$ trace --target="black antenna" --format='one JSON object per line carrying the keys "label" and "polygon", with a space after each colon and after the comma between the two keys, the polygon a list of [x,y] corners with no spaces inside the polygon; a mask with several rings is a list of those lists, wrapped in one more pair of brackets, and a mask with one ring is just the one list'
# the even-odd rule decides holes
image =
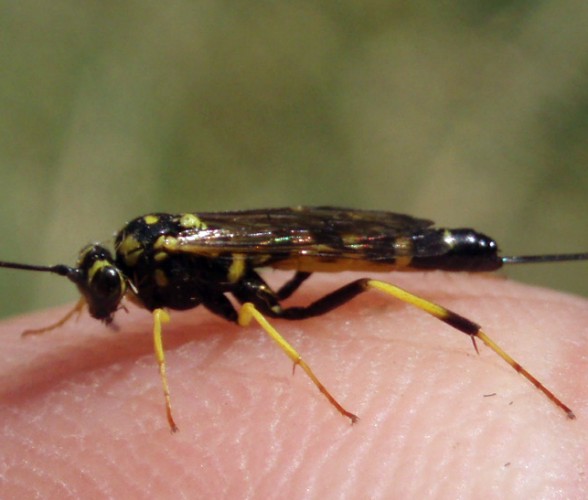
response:
{"label": "black antenna", "polygon": [[517,264],[536,263],[567,262],[588,260],[588,253],[575,253],[571,254],[552,254],[540,255],[506,256],[501,257],[502,264]]}
{"label": "black antenna", "polygon": [[51,266],[42,266],[23,264],[10,262],[0,261],[0,268],[9,268],[13,269],[46,272],[52,273],[67,277],[76,283],[76,278],[79,273],[78,269],[62,264]]}

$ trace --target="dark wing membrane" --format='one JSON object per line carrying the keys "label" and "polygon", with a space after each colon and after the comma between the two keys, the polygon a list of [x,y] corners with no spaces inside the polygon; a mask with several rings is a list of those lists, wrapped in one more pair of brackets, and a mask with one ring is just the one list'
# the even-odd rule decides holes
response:
{"label": "dark wing membrane", "polygon": [[[179,234],[177,251],[182,251],[218,257],[226,253],[238,253],[246,255],[260,254],[280,258],[300,256],[315,256],[322,259],[368,259],[372,261],[389,261],[400,255],[415,256],[414,250],[407,249],[407,241],[415,242],[431,231],[432,221],[389,212],[334,208],[330,207],[299,207],[229,212],[203,213],[196,214],[207,227],[199,230],[187,230]],[[419,256],[443,254],[447,249],[430,245],[417,251]]]}

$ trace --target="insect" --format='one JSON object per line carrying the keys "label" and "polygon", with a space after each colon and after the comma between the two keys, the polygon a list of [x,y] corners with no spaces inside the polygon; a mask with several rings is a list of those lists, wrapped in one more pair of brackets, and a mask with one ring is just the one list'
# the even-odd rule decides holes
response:
{"label": "insect", "polygon": [[[478,324],[456,313],[387,282],[362,277],[331,292],[307,306],[287,307],[281,303],[293,294],[312,273],[349,270],[367,272],[418,270],[434,270],[480,272],[494,271],[507,264],[588,260],[588,253],[521,256],[499,256],[496,241],[471,229],[447,229],[434,227],[432,221],[389,212],[320,207],[297,207],[212,213],[152,214],[136,218],[128,223],[116,234],[114,255],[101,244],[91,244],[81,249],[76,266],[40,266],[0,261],[0,267],[52,273],[67,277],[80,291],[81,297],[76,306],[59,321],[44,328],[29,330],[23,334],[38,334],[57,328],[88,306],[90,316],[109,324],[125,297],[152,312],[154,344],[164,395],[167,419],[171,430],[176,432],[177,426],[173,417],[162,338],[162,323],[169,321],[167,309],[184,310],[201,305],[213,313],[231,322],[245,327],[254,319],[296,365],[301,367],[320,391],[341,414],[355,422],[357,417],[342,406],[330,393],[299,354],[273,326],[269,319],[299,320],[325,314],[341,306],[363,292],[374,289],[412,305],[437,318],[470,337],[477,352],[476,339],[480,340],[537,388],[570,418],[575,418],[573,411],[489,337]],[[264,267],[295,271],[293,276],[277,290],[273,290],[261,277],[257,270]]]}

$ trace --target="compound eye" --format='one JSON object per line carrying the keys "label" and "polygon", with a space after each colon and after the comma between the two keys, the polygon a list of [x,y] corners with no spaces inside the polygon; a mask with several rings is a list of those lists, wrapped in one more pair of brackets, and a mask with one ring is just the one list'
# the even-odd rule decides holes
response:
{"label": "compound eye", "polygon": [[121,279],[120,272],[114,266],[104,266],[95,273],[91,281],[91,288],[96,297],[100,297],[104,299],[120,298],[122,295],[123,280]]}
{"label": "compound eye", "polygon": [[95,318],[110,322],[120,303],[126,291],[126,282],[124,277],[120,271],[114,265],[104,265],[91,274],[89,281],[84,285],[78,287],[86,299],[90,313]]}
{"label": "compound eye", "polygon": [[81,249],[78,261],[78,265],[75,275],[72,279],[87,302],[90,313],[94,318],[110,322],[126,292],[127,280],[121,270],[117,268],[110,252],[100,245],[93,244]]}

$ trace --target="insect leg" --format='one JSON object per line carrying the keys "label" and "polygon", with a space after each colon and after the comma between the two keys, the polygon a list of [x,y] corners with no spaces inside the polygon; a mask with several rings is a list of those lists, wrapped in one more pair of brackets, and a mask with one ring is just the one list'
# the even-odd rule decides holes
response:
{"label": "insect leg", "polygon": [[299,365],[305,372],[319,390],[338,411],[343,415],[347,417],[354,423],[358,420],[358,417],[344,408],[330,393],[314,373],[308,364],[303,360],[301,356],[267,320],[263,314],[259,311],[253,303],[249,302],[243,304],[239,312],[238,324],[244,327],[250,324],[254,318],[270,337],[274,340],[290,359],[294,362],[294,366]]}
{"label": "insect leg", "polygon": [[568,407],[538,380],[507,353],[484,332],[479,325],[452,311],[427,300],[412,294],[407,291],[396,286],[382,281],[367,279],[360,279],[340,288],[305,307],[293,307],[274,312],[275,316],[290,319],[301,319],[323,314],[340,306],[361,293],[370,289],[375,289],[397,298],[422,310],[471,337],[476,349],[475,338],[479,339],[497,354],[514,369],[532,383],[551,401],[558,407],[564,411],[569,418],[575,418],[573,411]]}
{"label": "insect leg", "polygon": [[176,432],[178,428],[173,418],[172,411],[170,394],[166,371],[166,366],[165,357],[162,339],[162,324],[170,322],[170,315],[163,309],[160,308],[153,310],[154,329],[153,327],[154,348],[157,361],[159,368],[165,400],[166,412],[168,423],[172,432]]}
{"label": "insect leg", "polygon": [[82,297],[81,297],[74,307],[69,311],[59,320],[45,327],[40,328],[36,329],[31,329],[25,330],[22,334],[22,336],[37,335],[56,329],[60,327],[68,321],[75,315],[79,315],[83,309],[86,304],[86,300]]}
{"label": "insect leg", "polygon": [[475,338],[479,339],[497,354],[515,370],[522,375],[528,380],[559,408],[563,410],[570,419],[576,418],[573,411],[568,407],[527,370],[523,367],[507,353],[486,334],[482,330],[480,326],[464,317],[452,311],[408,292],[398,287],[385,282],[374,280],[365,280],[365,287],[375,289],[383,292],[415,306],[471,337],[475,344]]}
{"label": "insect leg", "polygon": [[[242,305],[239,313],[238,324],[246,327],[254,318],[266,332],[280,347],[294,363],[294,368],[298,365],[302,368],[318,389],[339,412],[350,419],[353,423],[357,421],[358,417],[344,408],[330,393],[299,354],[267,320],[266,316],[275,318],[282,317],[283,310],[277,293],[273,291],[257,273],[251,270],[235,285],[231,292]],[[299,272],[284,287],[290,288],[292,293],[310,274]]]}
{"label": "insect leg", "polygon": [[277,300],[284,300],[292,295],[309,276],[313,273],[297,271],[291,279],[284,284],[276,293]]}
{"label": "insect leg", "polygon": [[297,306],[281,309],[273,308],[271,313],[276,317],[292,320],[300,320],[325,314],[341,306],[351,300],[358,295],[368,290],[365,284],[368,280],[362,279],[348,284],[326,295],[307,306]]}

